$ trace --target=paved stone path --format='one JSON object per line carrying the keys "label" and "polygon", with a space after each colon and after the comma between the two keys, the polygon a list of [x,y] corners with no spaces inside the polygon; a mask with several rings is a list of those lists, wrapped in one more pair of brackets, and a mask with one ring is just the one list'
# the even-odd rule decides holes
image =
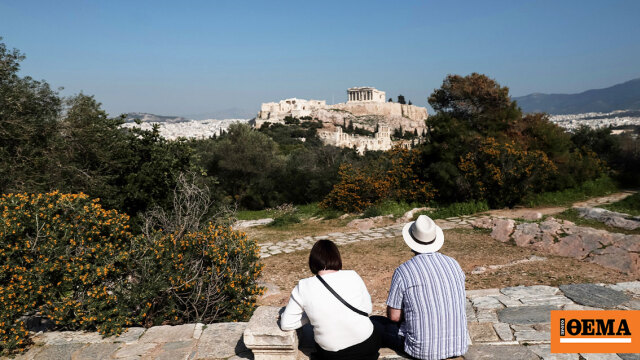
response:
{"label": "paved stone path", "polygon": [[[550,310],[616,309],[629,310],[640,310],[640,281],[606,285],[600,284],[583,284],[554,287],[539,285],[467,291],[467,302],[466,309],[472,346],[463,358],[468,360],[489,359],[527,359],[542,360],[564,359],[579,360],[578,354],[550,354]],[[243,343],[242,335],[247,323],[220,323],[211,325],[193,324],[174,326],[158,326],[147,329],[131,328],[119,337],[103,338],[96,333],[70,332],[56,332],[40,333],[34,337],[35,345],[26,353],[15,358],[20,360],[111,359],[253,359],[252,354]],[[618,360],[639,359],[638,355],[620,354],[580,354],[585,359],[607,359]],[[397,359],[402,358],[387,349],[383,349],[381,359]]]}
{"label": "paved stone path", "polygon": [[[389,238],[400,236],[404,222],[399,224],[359,231],[337,232],[319,236],[310,236],[276,242],[269,242],[261,243],[261,257],[265,258],[270,256],[302,250],[306,250],[310,249],[316,241],[323,239],[330,239],[338,245],[342,245],[362,241],[370,241],[383,238]],[[456,228],[473,228],[476,223],[484,221],[487,222],[494,218],[504,218],[508,217],[499,210],[497,211],[435,220],[436,224],[444,230]],[[634,193],[633,191],[627,191],[602,197],[594,198],[586,201],[574,204],[574,206],[587,207],[606,204],[618,201]],[[529,221],[543,216],[534,209],[518,209],[514,211],[510,211],[511,215],[510,217],[525,218],[529,217]],[[557,208],[557,212],[563,211],[566,208]]]}

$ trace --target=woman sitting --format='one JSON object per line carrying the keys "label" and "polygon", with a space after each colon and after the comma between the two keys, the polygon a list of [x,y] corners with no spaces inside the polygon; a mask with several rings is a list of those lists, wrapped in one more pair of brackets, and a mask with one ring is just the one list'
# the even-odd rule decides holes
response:
{"label": "woman sitting", "polygon": [[362,279],[354,270],[342,270],[342,261],[337,246],[329,240],[320,240],[314,244],[309,257],[309,265],[311,272],[317,276],[302,279],[293,290],[288,304],[280,320],[280,327],[284,330],[298,329],[308,322],[312,325],[319,357],[323,359],[378,359],[379,339],[368,316],[372,310],[371,298]]}

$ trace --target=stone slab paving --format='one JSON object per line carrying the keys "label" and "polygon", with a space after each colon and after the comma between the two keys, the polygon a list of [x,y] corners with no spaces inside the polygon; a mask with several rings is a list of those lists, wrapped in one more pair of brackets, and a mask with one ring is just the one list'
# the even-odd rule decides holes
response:
{"label": "stone slab paving", "polygon": [[[265,242],[260,244],[260,255],[262,259],[270,256],[302,250],[309,250],[317,240],[328,239],[334,242],[339,246],[362,241],[369,241],[400,236],[404,223],[402,223],[366,230],[354,231],[350,231],[342,233],[332,233],[325,235],[315,236],[311,236],[274,242]],[[438,219],[434,221],[443,229],[464,228],[473,228],[472,224],[480,219],[491,219],[490,215],[481,215],[477,216],[468,216],[446,219]]]}
{"label": "stone slab paving", "polygon": [[[550,339],[550,310],[597,309],[625,309],[640,310],[640,281],[612,284],[590,284],[564,285],[557,287],[538,285],[467,291],[467,320],[472,343],[464,359],[475,359],[596,360],[640,360],[639,354],[579,354],[551,354],[549,345]],[[192,359],[196,360],[213,359],[253,359],[253,355],[243,342],[243,333],[248,323],[220,323],[208,325],[192,324],[173,326],[158,326],[147,329],[131,328],[120,336],[104,338],[96,333],[72,332],[50,332],[36,334],[33,338],[35,343],[28,352],[15,358],[21,360],[57,359]],[[400,355],[386,349],[381,352],[383,359],[402,359]]]}
{"label": "stone slab paving", "polygon": [[574,284],[570,285],[564,285],[560,286],[560,289],[565,295],[576,303],[581,305],[593,307],[608,308],[613,308],[631,300],[631,297],[623,292],[595,284]]}

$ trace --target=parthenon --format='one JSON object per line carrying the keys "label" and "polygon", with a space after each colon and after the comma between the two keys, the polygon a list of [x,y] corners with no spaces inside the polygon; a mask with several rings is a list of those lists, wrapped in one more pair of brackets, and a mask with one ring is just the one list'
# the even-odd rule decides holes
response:
{"label": "parthenon", "polygon": [[372,87],[355,87],[347,89],[348,95],[348,102],[385,102],[385,92],[376,89]]}

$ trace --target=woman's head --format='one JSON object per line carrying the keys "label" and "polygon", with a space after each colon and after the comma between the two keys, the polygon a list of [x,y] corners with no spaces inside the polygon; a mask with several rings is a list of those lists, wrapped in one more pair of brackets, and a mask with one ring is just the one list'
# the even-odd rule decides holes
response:
{"label": "woman's head", "polygon": [[311,250],[309,258],[309,267],[312,273],[317,275],[319,271],[326,270],[342,270],[342,262],[339,251],[336,245],[331,240],[319,240],[314,245]]}

